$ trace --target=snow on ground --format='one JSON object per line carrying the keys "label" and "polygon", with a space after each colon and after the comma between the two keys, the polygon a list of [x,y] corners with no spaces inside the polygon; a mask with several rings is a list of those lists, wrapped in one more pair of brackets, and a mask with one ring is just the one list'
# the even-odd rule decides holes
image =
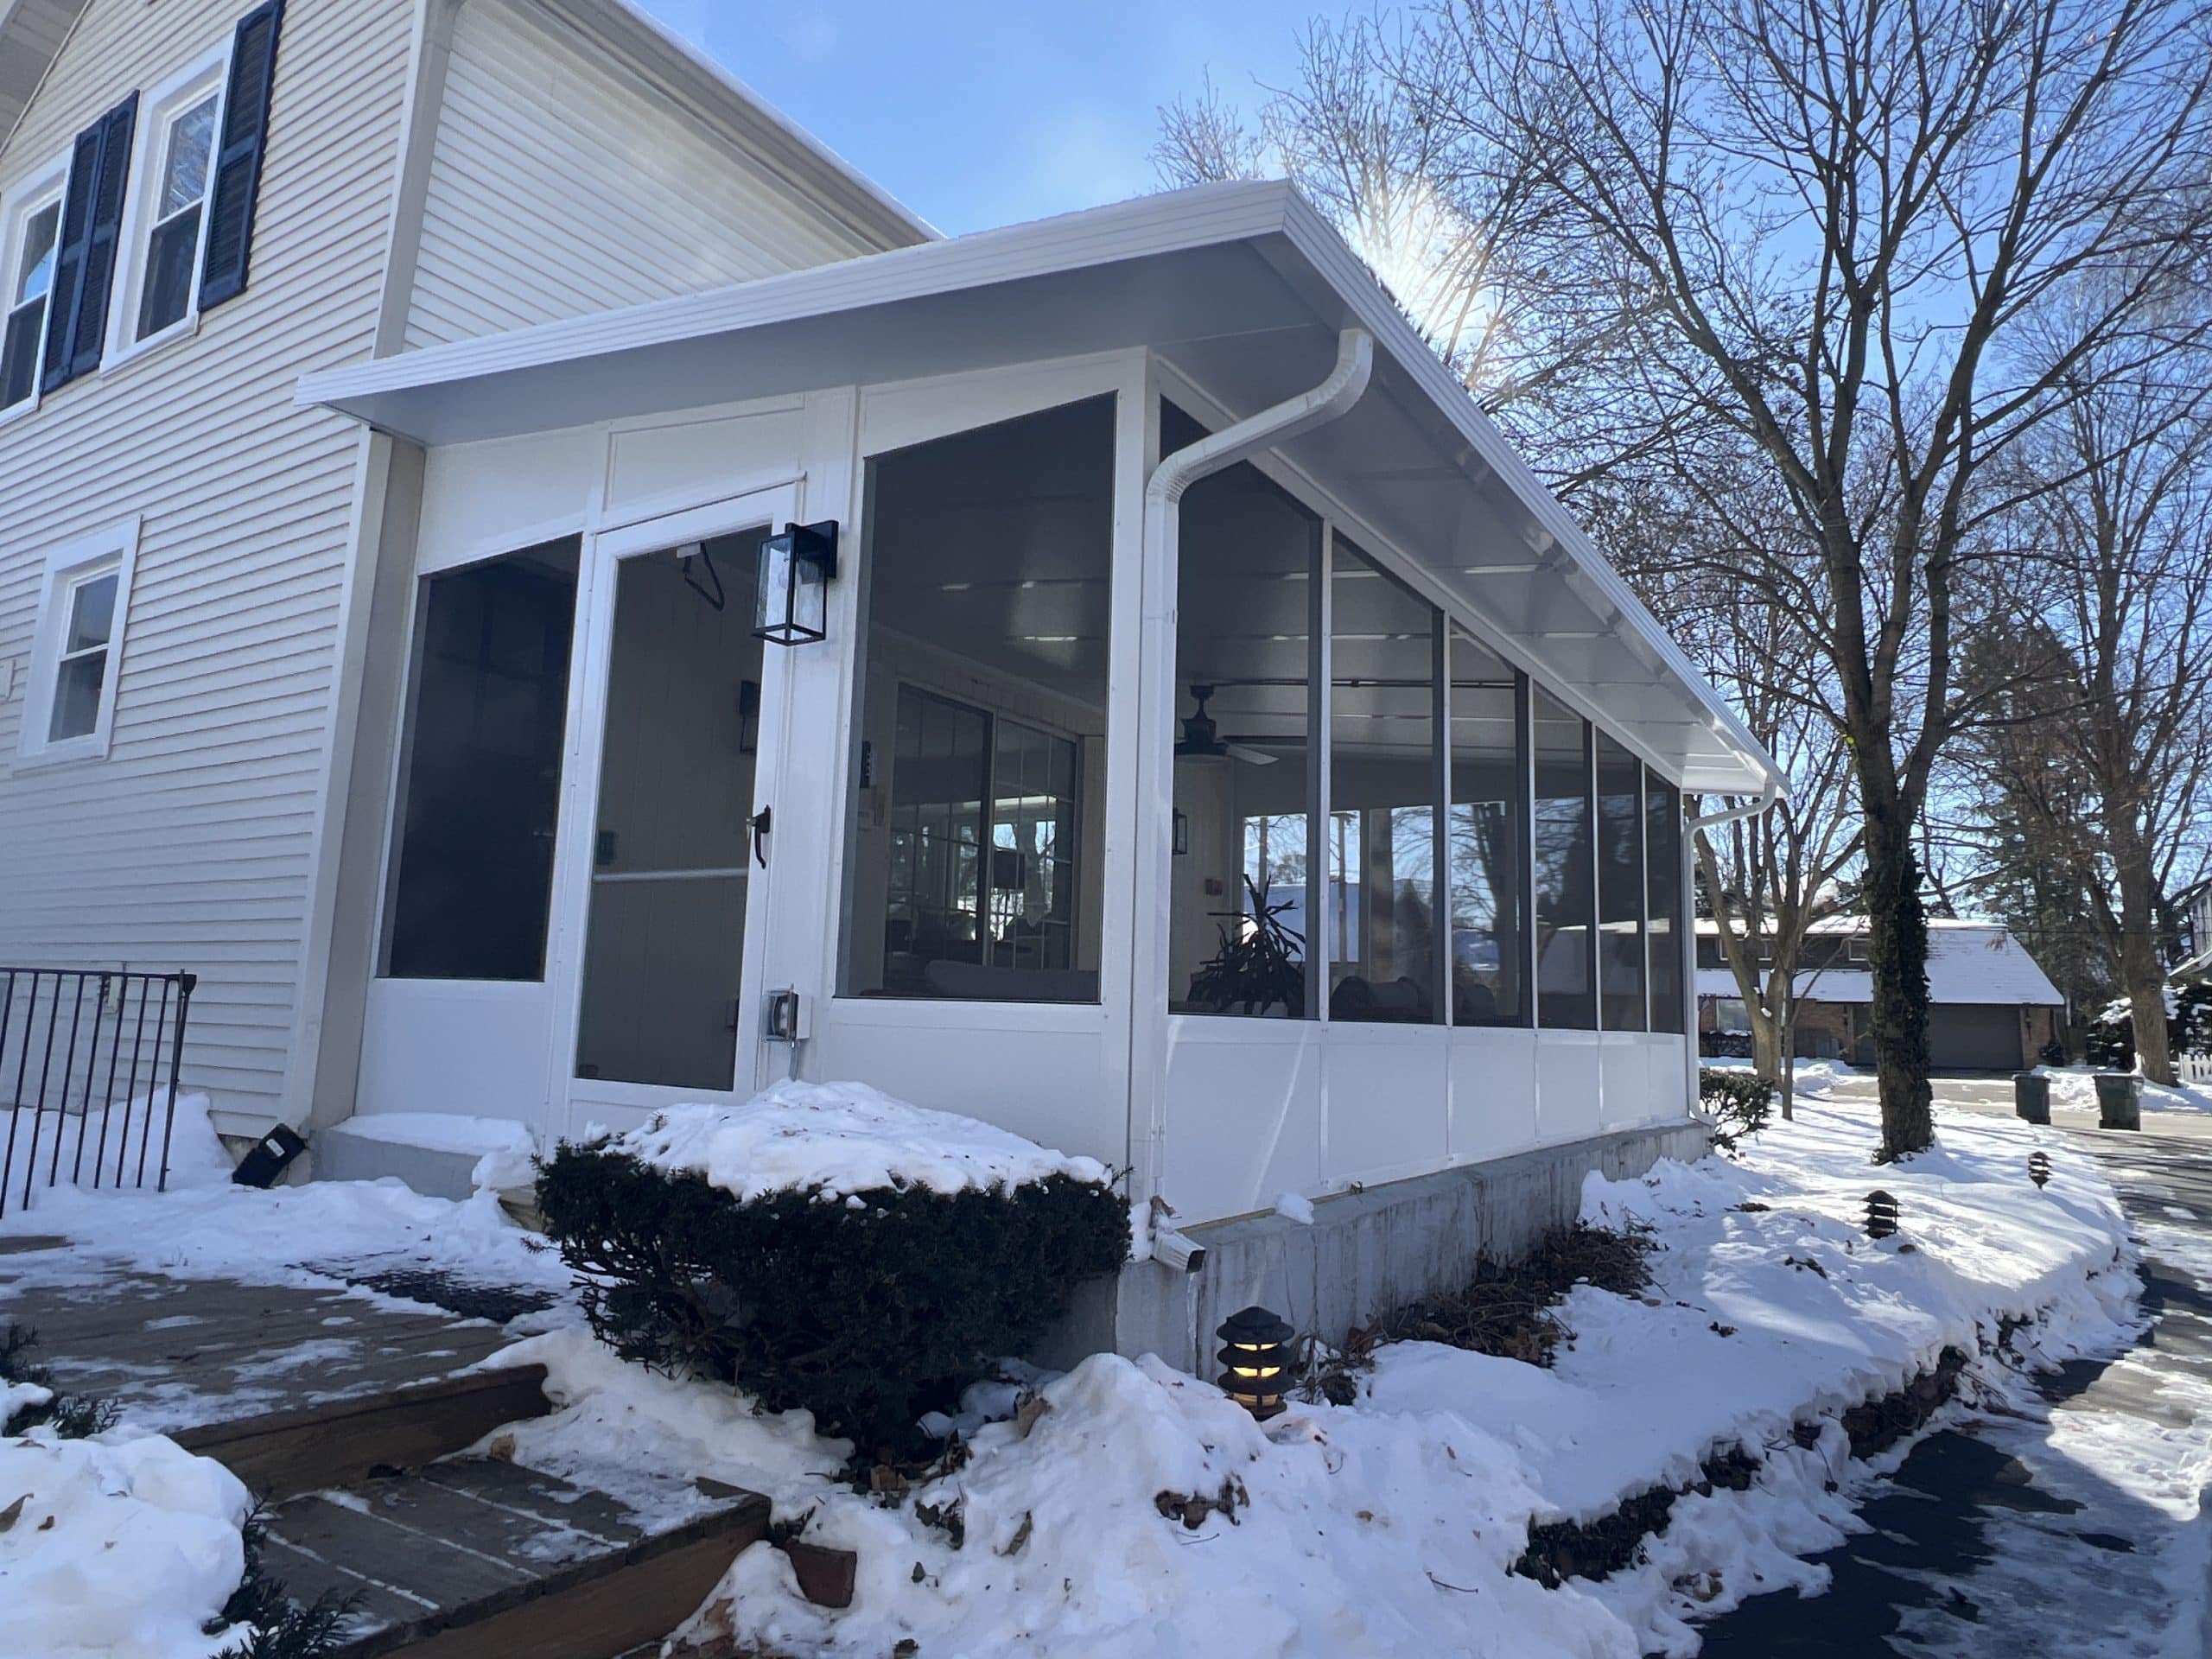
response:
{"label": "snow on ground", "polygon": [[[1837,1060],[1800,1058],[1793,1061],[1794,1087],[1797,1093],[1825,1093],[1839,1084],[1872,1076]],[[1701,1058],[1700,1064],[1701,1069],[1744,1071],[1748,1074],[1755,1070],[1754,1062],[1748,1058],[1723,1057]]]}
{"label": "snow on ground", "polygon": [[99,1111],[14,1111],[0,1116],[0,1208],[13,1215],[28,1187],[35,1197],[53,1179],[110,1186],[143,1176],[149,1188],[159,1185],[166,1138],[169,1185],[189,1185],[217,1176],[227,1180],[232,1165],[208,1120],[209,1097],[202,1092],[177,1095],[175,1116],[165,1127],[161,1109],[169,1092],[165,1088]]}
{"label": "snow on ground", "polygon": [[448,1272],[461,1278],[568,1294],[572,1281],[556,1256],[505,1217],[491,1190],[461,1204],[416,1193],[395,1178],[372,1182],[318,1182],[262,1191],[232,1184],[232,1164],[207,1122],[205,1096],[180,1097],[173,1140],[169,1191],[45,1185],[42,1166],[25,1207],[19,1184],[0,1223],[0,1235],[61,1235],[79,1248],[72,1251],[15,1258],[11,1269],[28,1282],[98,1284],[120,1263],[184,1278],[226,1278],[253,1284],[328,1285],[299,1264],[310,1260],[319,1268],[351,1260]]}
{"label": "snow on ground", "polygon": [[251,1503],[245,1487],[218,1462],[188,1452],[163,1436],[66,1440],[41,1428],[0,1442],[0,1654],[54,1659],[105,1655],[106,1659],[207,1659],[236,1646],[247,1633],[238,1629],[206,1634],[245,1572],[241,1527]]}
{"label": "snow on ground", "polygon": [[[836,1613],[804,1603],[781,1555],[762,1548],[743,1554],[702,1616],[702,1631],[793,1654],[883,1654],[912,1639],[922,1652],[1306,1656],[1418,1651],[1527,1656],[1694,1651],[1688,1619],[1764,1589],[1821,1587],[1821,1572],[1796,1558],[1840,1541],[1869,1469],[1847,1465],[1842,1431],[1831,1421],[1809,1450],[1794,1443],[1792,1423],[1894,1391],[1954,1344],[1978,1353],[2003,1318],[2043,1317],[2024,1345],[2045,1360],[2111,1345],[2132,1317],[2133,1256],[2112,1192],[2086,1158],[2033,1128],[1996,1119],[1946,1122],[1938,1148],[1898,1166],[1869,1165],[1878,1129],[1870,1104],[1802,1100],[1796,1122],[1768,1129],[1738,1160],[1662,1165],[1643,1180],[1587,1182],[1585,1217],[1652,1229],[1654,1286],[1640,1299],[1579,1288],[1560,1310],[1574,1335],[1550,1370],[1420,1342],[1385,1347],[1352,1406],[1301,1403],[1262,1427],[1205,1384],[1151,1361],[1097,1355],[1041,1389],[1045,1408],[976,1430],[966,1464],[893,1506],[836,1483],[849,1446],[814,1436],[805,1414],[753,1416],[734,1392],[652,1376],[614,1361],[575,1331],[543,1338],[510,1355],[549,1364],[558,1413],[510,1430],[518,1459],[599,1484],[651,1459],[772,1494],[784,1520],[812,1515],[809,1539],[858,1550],[861,1578],[853,1607]],[[1534,1522],[1595,1519],[1639,1491],[1694,1482],[1705,1458],[1742,1444],[1765,1464],[1751,1491],[1682,1497],[1644,1563],[1607,1581],[1548,1591],[1510,1572]],[[1861,1233],[1865,1194],[1879,1185],[1902,1202],[1902,1235],[1877,1245]],[[2048,1150],[2056,1176],[2043,1192],[2028,1181],[2027,1153]],[[919,1516],[957,1508],[963,1542]]]}
{"label": "snow on ground", "polygon": [[1092,1160],[1047,1150],[1016,1135],[964,1116],[914,1106],[856,1083],[811,1084],[794,1081],[778,1084],[740,1106],[690,1105],[656,1114],[647,1124],[615,1139],[613,1146],[664,1171],[701,1173],[710,1184],[747,1199],[779,1191],[812,1191],[829,1199],[876,1187],[918,1185],[942,1192],[1027,1184],[1063,1173],[1090,1182],[1106,1179],[1104,1166]]}
{"label": "snow on ground", "polygon": [[[2050,1079],[2051,1106],[2055,1109],[2096,1112],[2099,1109],[2094,1080],[2100,1069],[2086,1065],[2056,1067],[2044,1065],[2036,1068],[2037,1074]],[[2141,1104],[2144,1112],[2187,1112],[2212,1113],[2212,1090],[2188,1085],[2167,1086],[2143,1078]]]}

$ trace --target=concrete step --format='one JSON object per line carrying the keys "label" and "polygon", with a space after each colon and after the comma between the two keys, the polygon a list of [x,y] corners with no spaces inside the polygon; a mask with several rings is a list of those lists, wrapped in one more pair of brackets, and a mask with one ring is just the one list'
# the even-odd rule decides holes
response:
{"label": "concrete step", "polygon": [[522,1125],[512,1121],[430,1113],[359,1115],[322,1129],[311,1138],[312,1172],[316,1179],[354,1181],[395,1177],[427,1196],[466,1202],[476,1191],[478,1164],[490,1154],[504,1176],[496,1185],[527,1186],[529,1135]]}
{"label": "concrete step", "polygon": [[669,1634],[696,1610],[741,1550],[767,1535],[770,1501],[757,1494],[717,1488],[715,1497],[671,1478],[666,1494],[641,1510],[607,1495],[496,1459],[466,1455],[339,1491],[302,1494],[277,1505],[270,1516],[264,1566],[302,1606],[327,1593],[351,1603],[333,1659],[474,1659],[526,1653],[533,1659],[614,1659]]}

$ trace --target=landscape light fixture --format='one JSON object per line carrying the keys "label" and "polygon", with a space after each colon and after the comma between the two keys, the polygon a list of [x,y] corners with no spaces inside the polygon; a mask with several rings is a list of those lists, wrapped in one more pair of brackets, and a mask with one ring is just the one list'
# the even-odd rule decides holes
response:
{"label": "landscape light fixture", "polygon": [[2045,1186],[2050,1176],[2050,1166],[2047,1153],[2038,1150],[2031,1154],[2028,1161],[2030,1177],[2039,1190]]}
{"label": "landscape light fixture", "polygon": [[837,522],[825,521],[810,525],[786,524],[782,534],[765,539],[761,544],[754,636],[785,646],[819,641],[826,637],[827,586],[836,574]]}
{"label": "landscape light fixture", "polygon": [[1870,1238],[1878,1241],[1893,1236],[1898,1230],[1900,1206],[1897,1199],[1887,1192],[1878,1189],[1869,1194],[1866,1201],[1866,1230]]}
{"label": "landscape light fixture", "polygon": [[1292,1326],[1265,1308],[1252,1305],[1230,1317],[1216,1331],[1224,1345],[1217,1356],[1224,1369],[1217,1385],[1256,1420],[1265,1421],[1286,1409],[1283,1392],[1291,1362],[1287,1345],[1295,1334]]}

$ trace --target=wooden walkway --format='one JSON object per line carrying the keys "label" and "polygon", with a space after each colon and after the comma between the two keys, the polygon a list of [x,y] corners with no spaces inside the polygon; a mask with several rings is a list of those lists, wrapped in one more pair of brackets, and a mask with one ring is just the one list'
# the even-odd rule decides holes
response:
{"label": "wooden walkway", "polygon": [[35,1360],[51,1369],[60,1387],[113,1402],[126,1425],[163,1433],[372,1395],[453,1376],[479,1363],[511,1341],[498,1324],[420,1303],[403,1303],[334,1278],[326,1287],[245,1285],[226,1280],[169,1278],[75,1250],[60,1237],[0,1237],[0,1320],[29,1328],[36,1336]]}
{"label": "wooden walkway", "polygon": [[[535,1659],[613,1659],[668,1633],[691,1614],[740,1551],[768,1534],[768,1499],[670,1472],[650,1517],[606,1494],[473,1450],[501,1425],[548,1412],[543,1367],[474,1370],[512,1340],[499,1321],[548,1302],[543,1293],[461,1281],[408,1262],[355,1262],[287,1268],[288,1285],[170,1277],[49,1237],[0,1236],[0,1322],[35,1332],[33,1356],[61,1389],[113,1403],[122,1427],[165,1433],[226,1465],[269,1504],[266,1566],[302,1605],[327,1594],[351,1608],[334,1659],[452,1659],[526,1652]],[[816,1583],[828,1557],[833,1595],[851,1596],[852,1558],[816,1550],[803,1561]]]}

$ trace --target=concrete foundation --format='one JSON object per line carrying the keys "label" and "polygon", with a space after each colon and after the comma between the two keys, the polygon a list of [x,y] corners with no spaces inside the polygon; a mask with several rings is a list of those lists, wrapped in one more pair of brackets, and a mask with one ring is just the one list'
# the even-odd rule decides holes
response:
{"label": "concrete foundation", "polygon": [[343,1122],[315,1134],[309,1147],[314,1179],[363,1182],[396,1175],[417,1193],[464,1202],[474,1192],[473,1173],[480,1154],[429,1147],[355,1133]]}
{"label": "concrete foundation", "polygon": [[1132,1265],[1113,1283],[1086,1287],[1060,1337],[1047,1347],[1047,1363],[1106,1347],[1130,1356],[1151,1352],[1179,1369],[1204,1376],[1211,1365],[1213,1330],[1230,1313],[1256,1302],[1283,1316],[1300,1331],[1337,1344],[1351,1330],[1429,1294],[1465,1284],[1482,1258],[1509,1262],[1579,1216],[1584,1179],[1594,1170],[1614,1180],[1640,1176],[1662,1158],[1695,1160],[1710,1149],[1704,1125],[1687,1121],[1611,1134],[1316,1200],[1310,1225],[1271,1212],[1190,1229],[1187,1235],[1206,1252],[1198,1272],[1177,1272],[1157,1262]]}

